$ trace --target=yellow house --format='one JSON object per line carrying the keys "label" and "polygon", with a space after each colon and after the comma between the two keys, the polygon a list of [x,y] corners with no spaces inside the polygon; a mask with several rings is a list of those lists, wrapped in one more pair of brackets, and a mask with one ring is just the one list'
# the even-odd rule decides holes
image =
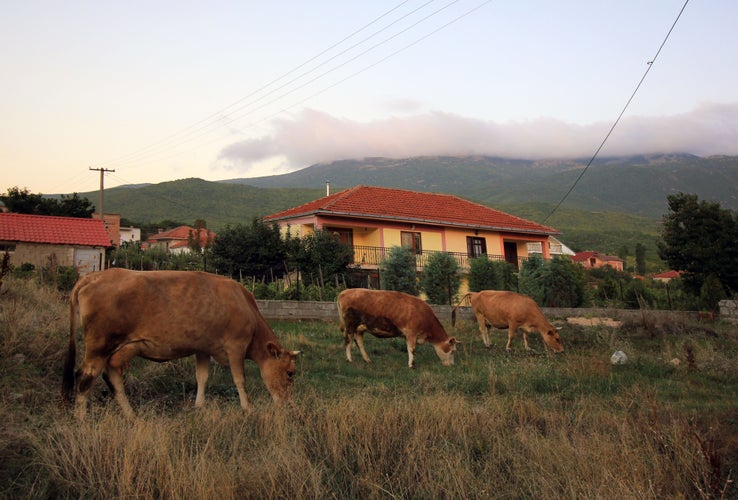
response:
{"label": "yellow house", "polygon": [[263,218],[264,222],[277,222],[283,230],[297,237],[303,237],[317,230],[328,230],[354,248],[354,264],[365,270],[376,270],[392,246],[405,246],[415,253],[419,272],[432,252],[447,252],[456,259],[463,271],[469,268],[469,258],[487,255],[490,260],[504,260],[518,267],[521,260],[528,258],[528,247],[537,247],[545,260],[551,257],[549,237],[560,233],[555,229],[450,195],[360,185]]}

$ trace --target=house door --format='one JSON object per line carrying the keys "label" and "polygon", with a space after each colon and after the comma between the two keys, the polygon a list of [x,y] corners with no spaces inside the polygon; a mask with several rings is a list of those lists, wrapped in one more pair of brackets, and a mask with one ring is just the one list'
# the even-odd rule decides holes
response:
{"label": "house door", "polygon": [[518,262],[517,243],[513,242],[504,242],[504,248],[505,260],[517,268],[518,268]]}
{"label": "house door", "polygon": [[74,253],[74,263],[81,277],[89,273],[101,270],[102,264],[102,251],[94,248],[75,248]]}

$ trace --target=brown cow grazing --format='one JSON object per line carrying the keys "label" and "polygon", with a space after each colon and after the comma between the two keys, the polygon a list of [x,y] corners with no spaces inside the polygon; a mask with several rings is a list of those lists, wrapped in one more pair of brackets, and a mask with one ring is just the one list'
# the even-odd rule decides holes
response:
{"label": "brown cow grazing", "polygon": [[370,362],[363,343],[363,333],[368,332],[379,338],[405,337],[407,345],[409,367],[413,369],[416,344],[431,342],[444,367],[454,364],[454,354],[458,340],[449,336],[428,304],[419,298],[402,292],[361,289],[347,289],[339,294],[337,301],[341,329],[344,333],[347,360],[351,363],[351,341],[356,343],[364,360]]}
{"label": "brown cow grazing", "polygon": [[[290,398],[296,370],[297,352],[284,349],[258,310],[253,295],[237,282],[230,279],[202,272],[176,271],[133,271],[121,269],[111,269],[86,275],[75,285],[70,298],[70,334],[68,352],[64,370],[62,394],[65,401],[71,403],[76,384],[75,414],[81,420],[85,416],[88,396],[94,381],[102,372],[124,414],[133,419],[134,413],[125,394],[122,373],[124,367],[136,356],[159,362],[195,355],[197,388],[195,407],[201,407],[205,401],[205,389],[211,357],[221,364],[230,367],[243,409],[249,409],[245,388],[244,358],[257,362],[264,381],[274,400],[279,402]],[[74,373],[78,314],[84,330],[85,354],[79,369]]]}
{"label": "brown cow grazing", "polygon": [[522,328],[525,349],[530,350],[527,336],[529,332],[537,331],[541,333],[544,343],[555,352],[563,352],[562,342],[557,330],[544,316],[537,304],[530,297],[513,292],[485,290],[485,291],[467,293],[452,310],[452,326],[455,325],[456,310],[468,297],[477,320],[482,339],[486,347],[491,347],[489,328],[508,329],[508,341],[505,349],[510,351],[512,340],[518,328]]}

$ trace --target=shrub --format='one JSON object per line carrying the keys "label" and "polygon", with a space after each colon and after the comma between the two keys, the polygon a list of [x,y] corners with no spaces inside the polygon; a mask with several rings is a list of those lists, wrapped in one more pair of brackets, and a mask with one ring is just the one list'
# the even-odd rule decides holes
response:
{"label": "shrub", "polygon": [[449,254],[445,252],[438,252],[431,255],[423,271],[421,279],[422,287],[431,303],[453,305],[456,301],[460,284],[459,266],[456,260]]}
{"label": "shrub", "polygon": [[380,271],[381,285],[382,289],[399,291],[417,296],[419,294],[415,256],[410,249],[402,247],[396,246],[390,249],[387,256],[380,266]]}

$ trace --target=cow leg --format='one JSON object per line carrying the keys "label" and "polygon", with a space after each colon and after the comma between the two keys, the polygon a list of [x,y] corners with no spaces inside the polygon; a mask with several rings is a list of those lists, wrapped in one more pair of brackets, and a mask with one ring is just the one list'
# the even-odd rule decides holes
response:
{"label": "cow leg", "polygon": [[354,333],[349,333],[347,329],[344,332],[344,340],[346,353],[346,357],[348,362],[352,362],[352,357],[351,353],[352,343],[354,340]]}
{"label": "cow leg", "polygon": [[508,337],[508,341],[506,347],[506,351],[510,351],[512,342],[513,339],[517,330],[518,325],[514,322],[510,322],[509,325]]}
{"label": "cow leg", "polygon": [[528,330],[525,328],[523,328],[522,331],[523,336],[524,344],[526,351],[528,351],[533,350],[529,347],[528,340]]}
{"label": "cow leg", "polygon": [[414,356],[416,348],[416,338],[413,336],[406,336],[406,340],[408,355],[408,364],[409,368],[414,368],[415,366],[414,360]]}
{"label": "cow leg", "polygon": [[106,361],[102,358],[96,358],[92,360],[85,357],[80,367],[75,374],[76,385],[77,391],[75,399],[75,415],[78,420],[83,421],[86,413],[88,397],[95,380],[103,370]]}
{"label": "cow leg", "polygon": [[364,360],[368,363],[372,363],[368,356],[364,347],[363,339],[364,333],[367,329],[365,325],[360,325],[356,330],[356,332],[354,336],[354,340],[358,347]]}
{"label": "cow leg", "polygon": [[485,347],[490,348],[491,344],[489,332],[489,326],[486,319],[483,314],[479,313],[475,313],[478,323],[479,331]]}
{"label": "cow leg", "polygon": [[245,357],[244,353],[240,352],[234,353],[229,351],[228,358],[233,380],[239,395],[240,404],[244,411],[249,411],[250,407],[245,390],[245,380],[244,361]]}
{"label": "cow leg", "polygon": [[132,421],[135,417],[135,414],[125,393],[124,385],[122,376],[124,368],[127,368],[130,361],[140,353],[140,343],[131,343],[122,346],[110,357],[105,367],[105,371],[103,375],[114,394],[114,396],[122,411],[125,417]]}
{"label": "cow leg", "polygon": [[135,414],[125,393],[124,385],[121,370],[108,364],[106,367],[105,372],[110,386],[114,392],[114,396],[121,409],[122,412],[127,419],[131,420],[135,419]]}
{"label": "cow leg", "polygon": [[195,403],[195,408],[201,408],[205,403],[205,391],[207,382],[209,375],[210,356],[208,354],[198,353],[196,355],[196,371],[197,391]]}

